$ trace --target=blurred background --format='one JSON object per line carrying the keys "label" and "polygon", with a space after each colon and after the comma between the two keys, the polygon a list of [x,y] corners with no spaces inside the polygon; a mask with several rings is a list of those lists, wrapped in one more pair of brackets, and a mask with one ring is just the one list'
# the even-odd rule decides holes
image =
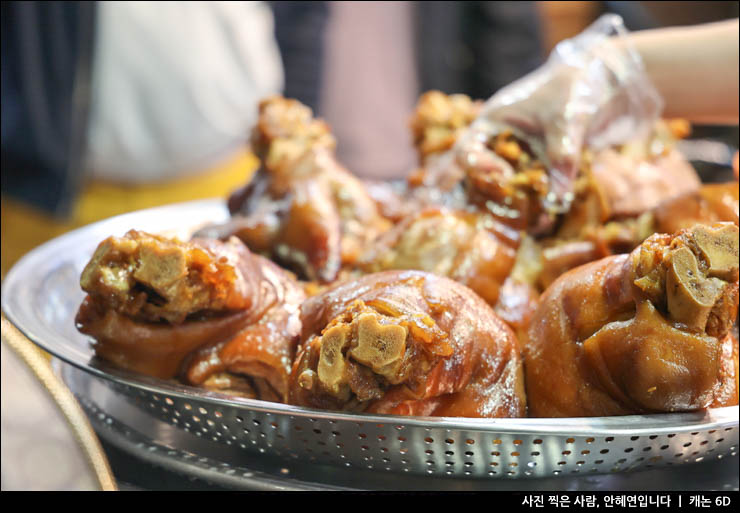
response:
{"label": "blurred background", "polygon": [[[738,2],[285,2],[2,2],[2,275],[23,253],[65,231],[121,213],[167,203],[227,195],[247,180],[258,164],[246,146],[259,99],[275,92],[299,99],[330,123],[338,140],[338,157],[352,172],[367,178],[401,178],[416,164],[407,121],[420,93],[432,89],[484,98],[539,66],[556,43],[578,33],[605,11],[622,15],[629,30],[702,23],[738,17]],[[737,148],[738,127],[695,127],[694,136],[718,140]]]}

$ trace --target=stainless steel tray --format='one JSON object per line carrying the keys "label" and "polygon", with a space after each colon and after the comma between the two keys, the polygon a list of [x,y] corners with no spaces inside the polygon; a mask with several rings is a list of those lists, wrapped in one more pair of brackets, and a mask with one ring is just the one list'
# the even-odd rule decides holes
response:
{"label": "stainless steel tray", "polygon": [[132,228],[187,236],[192,228],[206,222],[226,219],[227,213],[221,199],[180,204],[119,216],[66,234],[28,253],[11,271],[2,284],[2,307],[8,319],[39,346],[87,374],[88,381],[72,380],[69,386],[88,409],[125,424],[136,414],[188,435],[174,444],[177,450],[190,451],[188,438],[209,441],[197,454],[211,461],[223,461],[223,454],[258,456],[291,463],[312,464],[350,471],[379,471],[394,476],[465,479],[485,479],[572,476],[682,465],[738,454],[738,406],[697,413],[574,419],[483,419],[435,418],[345,414],[229,397],[165,381],[146,378],[114,369],[94,359],[89,339],[77,332],[72,321],[84,294],[79,288],[79,274],[98,243],[109,235],[120,235]]}

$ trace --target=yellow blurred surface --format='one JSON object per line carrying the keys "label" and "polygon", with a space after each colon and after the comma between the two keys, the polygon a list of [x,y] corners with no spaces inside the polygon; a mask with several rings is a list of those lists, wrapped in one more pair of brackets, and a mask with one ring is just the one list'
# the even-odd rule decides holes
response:
{"label": "yellow blurred surface", "polygon": [[222,163],[195,176],[173,182],[133,186],[91,181],[84,189],[69,219],[58,220],[28,205],[3,196],[1,204],[2,224],[2,277],[6,274],[15,262],[24,254],[42,243],[70,230],[110,217],[132,211],[173,203],[216,197],[226,199],[231,192],[245,183],[259,164],[257,158],[244,149],[235,156]]}

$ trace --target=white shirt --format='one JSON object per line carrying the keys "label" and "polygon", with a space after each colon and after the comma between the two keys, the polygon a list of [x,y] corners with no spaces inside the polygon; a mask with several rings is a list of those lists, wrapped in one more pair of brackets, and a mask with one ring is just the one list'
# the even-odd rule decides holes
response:
{"label": "white shirt", "polygon": [[283,86],[283,71],[278,47],[274,37],[272,12],[264,2],[179,2],[100,2],[92,77],[92,88],[86,165],[94,177],[125,183],[141,183],[165,181],[199,172],[245,144],[256,118],[258,100],[270,94],[279,93]]}

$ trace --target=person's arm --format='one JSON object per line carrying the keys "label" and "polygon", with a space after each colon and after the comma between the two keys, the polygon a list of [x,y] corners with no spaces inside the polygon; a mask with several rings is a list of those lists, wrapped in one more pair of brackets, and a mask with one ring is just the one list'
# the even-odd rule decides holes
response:
{"label": "person's arm", "polygon": [[649,77],[665,101],[664,116],[685,118],[696,123],[719,124],[738,124],[739,67],[738,62],[739,26],[738,19],[687,27],[673,27],[635,32],[628,37],[641,56]]}

